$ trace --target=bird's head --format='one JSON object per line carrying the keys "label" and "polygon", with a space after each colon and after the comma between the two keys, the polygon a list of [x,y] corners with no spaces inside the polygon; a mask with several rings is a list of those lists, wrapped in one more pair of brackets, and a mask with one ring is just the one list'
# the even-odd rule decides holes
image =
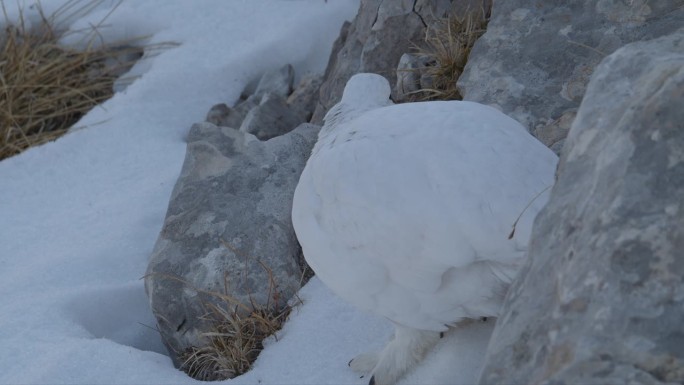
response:
{"label": "bird's head", "polygon": [[360,73],[351,77],[348,81],[343,92],[341,102],[350,105],[373,109],[379,107],[386,106],[392,104],[390,100],[391,89],[388,80],[381,75],[370,73]]}
{"label": "bird's head", "polygon": [[343,92],[341,101],[330,109],[324,118],[325,124],[322,133],[327,135],[331,131],[340,124],[352,120],[366,112],[393,104],[390,99],[391,89],[388,81],[383,76],[371,73],[360,73],[351,77],[348,81]]}

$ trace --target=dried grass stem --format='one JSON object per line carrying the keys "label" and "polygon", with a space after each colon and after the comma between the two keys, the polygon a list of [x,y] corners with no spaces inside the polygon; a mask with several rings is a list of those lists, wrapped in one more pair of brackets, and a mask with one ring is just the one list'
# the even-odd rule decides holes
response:
{"label": "dried grass stem", "polygon": [[94,28],[90,43],[83,51],[57,44],[62,36],[55,27],[62,18],[69,18],[86,13],[101,2],[97,0],[71,0],[52,15],[47,17],[39,8],[41,24],[29,29],[24,22],[24,16],[21,11],[17,22],[11,23],[3,4],[6,26],[0,37],[0,160],[16,154],[26,149],[55,139],[63,134],[87,112],[113,95],[113,82],[142,55],[143,48],[137,46],[133,40],[110,45],[96,45],[97,32]]}
{"label": "dried grass stem", "polygon": [[424,71],[422,77],[430,80],[431,86],[421,84],[422,88],[415,92],[416,99],[423,100],[461,100],[462,98],[456,86],[457,81],[463,71],[468,59],[471,50],[475,43],[485,32],[489,19],[489,9],[485,9],[484,5],[479,9],[466,12],[460,17],[454,15],[437,21],[432,27],[427,29],[425,39],[425,45],[421,47],[416,46],[417,55],[425,57],[430,64],[420,71]]}

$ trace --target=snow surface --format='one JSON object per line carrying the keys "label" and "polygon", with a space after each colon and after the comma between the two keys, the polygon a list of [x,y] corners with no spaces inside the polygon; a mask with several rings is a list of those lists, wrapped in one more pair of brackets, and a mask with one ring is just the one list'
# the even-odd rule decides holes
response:
{"label": "snow surface", "polygon": [[[353,17],[358,8],[358,0],[265,1],[247,0],[165,0],[125,1],[110,13],[118,1],[104,0],[88,14],[75,14],[63,24],[75,31],[96,25],[103,41],[146,35],[146,44],[175,42],[179,45],[148,55],[132,69],[133,83],[84,117],[67,136],[0,162],[0,374],[0,383],[139,384],[177,384],[198,383],[174,368],[158,337],[141,278],[164,218],[171,191],[178,176],[185,153],[184,138],[193,122],[202,121],[209,108],[218,102],[234,103],[245,85],[269,69],[292,62],[298,76],[308,72],[322,72],[343,21]],[[363,351],[382,348],[392,330],[386,321],[358,311],[338,298],[314,277],[299,293],[305,303],[295,310],[276,340],[270,341],[250,372],[227,383],[246,384],[368,383],[350,371],[346,362]],[[401,383],[474,383],[493,323],[475,323],[449,333],[425,361]],[[38,19],[30,1],[4,2],[9,18],[16,17],[20,5],[28,22]],[[56,10],[67,0],[41,0],[47,14]],[[63,43],[81,45],[78,34],[70,34]]]}

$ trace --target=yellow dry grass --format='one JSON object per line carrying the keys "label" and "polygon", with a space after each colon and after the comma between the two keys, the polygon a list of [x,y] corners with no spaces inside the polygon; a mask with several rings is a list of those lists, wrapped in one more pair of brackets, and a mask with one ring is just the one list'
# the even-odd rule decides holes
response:
{"label": "yellow dry grass", "polygon": [[[268,298],[264,304],[250,299],[250,303],[244,303],[227,293],[228,282],[224,282],[224,292],[206,290],[195,287],[190,283],[179,277],[162,273],[152,273],[148,275],[180,282],[187,288],[214,300],[202,302],[203,306],[207,311],[203,318],[210,326],[210,330],[201,334],[202,339],[207,342],[201,346],[191,346],[180,352],[175,352],[181,362],[180,369],[196,380],[213,381],[229,379],[247,372],[263,348],[263,341],[270,336],[277,339],[276,332],[281,329],[292,309],[302,302],[296,294],[290,301],[286,301],[279,289],[271,269],[262,262],[256,259],[268,276]],[[221,239],[221,244],[239,256],[248,258],[225,241]],[[302,272],[302,285],[307,272]]]}
{"label": "yellow dry grass", "polygon": [[472,48],[478,38],[484,34],[488,23],[490,10],[483,6],[478,9],[466,12],[461,17],[453,16],[437,21],[433,27],[427,30],[424,45],[416,48],[416,54],[425,57],[430,65],[421,69],[423,77],[431,80],[432,85],[416,91],[413,96],[415,100],[461,100],[462,98],[456,86],[456,82],[462,73]]}
{"label": "yellow dry grass", "polygon": [[121,42],[114,45],[101,46],[96,44],[97,34],[96,25],[92,32],[92,37],[86,49],[80,50],[63,46],[57,43],[62,36],[54,27],[66,13],[72,15],[87,11],[101,2],[97,0],[71,0],[51,16],[46,15],[39,9],[42,23],[29,29],[24,23],[24,17],[21,13],[18,22],[11,24],[3,4],[6,26],[0,37],[0,160],[21,152],[26,149],[55,139],[62,135],[87,112],[113,95],[113,85],[118,76],[132,65],[142,54],[143,48],[135,46],[134,41]]}
{"label": "yellow dry grass", "polygon": [[248,371],[262,349],[264,339],[275,334],[280,329],[290,312],[291,307],[278,308],[273,305],[262,306],[254,305],[248,306],[248,315],[242,315],[235,305],[231,307],[232,301],[226,300],[225,306],[207,305],[211,311],[207,316],[214,325],[214,331],[201,334],[208,341],[207,345],[200,347],[191,347],[181,354],[182,364],[180,368],[193,378],[206,381],[223,380],[235,377]]}

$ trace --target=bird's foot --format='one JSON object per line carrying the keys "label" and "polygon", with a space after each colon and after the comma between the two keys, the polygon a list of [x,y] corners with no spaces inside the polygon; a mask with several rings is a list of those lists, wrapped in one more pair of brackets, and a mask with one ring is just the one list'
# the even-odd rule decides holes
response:
{"label": "bird's foot", "polygon": [[348,366],[355,372],[359,374],[366,375],[370,373],[374,369],[378,362],[380,357],[379,353],[374,352],[372,353],[364,353],[357,356],[348,363]]}
{"label": "bird's foot", "polygon": [[437,342],[440,338],[440,332],[425,331],[397,326],[394,339],[388,343],[380,354],[373,353],[361,354],[349,362],[349,366],[358,373],[372,374],[368,385],[390,385],[394,383],[423,359],[425,355]]}

